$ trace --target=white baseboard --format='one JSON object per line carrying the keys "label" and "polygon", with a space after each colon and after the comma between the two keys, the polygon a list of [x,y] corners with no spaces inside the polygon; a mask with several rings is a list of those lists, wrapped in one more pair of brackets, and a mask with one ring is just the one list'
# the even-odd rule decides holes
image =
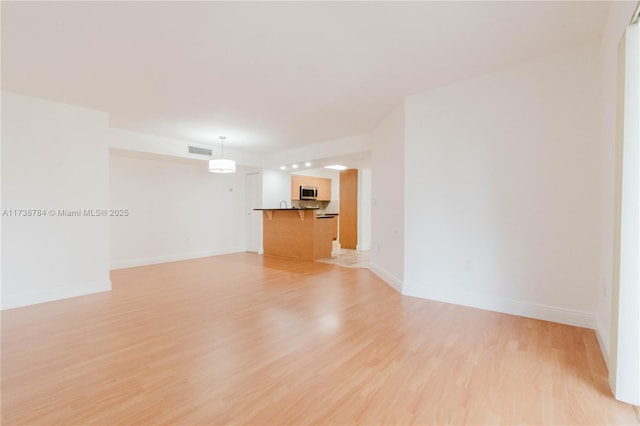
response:
{"label": "white baseboard", "polygon": [[592,329],[596,327],[595,315],[590,312],[572,310],[554,306],[544,305],[468,292],[435,287],[424,287],[404,282],[403,291],[404,295],[477,308],[531,318]]}
{"label": "white baseboard", "polygon": [[387,271],[371,261],[369,268],[371,272],[372,272],[384,281],[391,287],[400,293],[402,293],[403,285],[402,280],[399,279],[392,274]]}
{"label": "white baseboard", "polygon": [[609,332],[603,328],[601,322],[596,319],[596,325],[595,330],[598,342],[606,364],[607,368],[609,368]]}
{"label": "white baseboard", "polygon": [[238,248],[232,249],[213,250],[193,252],[175,254],[152,257],[141,258],[111,262],[111,270],[121,269],[140,266],[141,266],[185,260],[206,257],[229,254],[241,252],[242,250]]}
{"label": "white baseboard", "polygon": [[103,280],[101,281],[89,282],[63,286],[57,286],[53,285],[43,290],[34,291],[17,294],[8,294],[3,292],[1,309],[3,310],[15,308],[63,299],[86,295],[95,293],[111,291],[111,280]]}

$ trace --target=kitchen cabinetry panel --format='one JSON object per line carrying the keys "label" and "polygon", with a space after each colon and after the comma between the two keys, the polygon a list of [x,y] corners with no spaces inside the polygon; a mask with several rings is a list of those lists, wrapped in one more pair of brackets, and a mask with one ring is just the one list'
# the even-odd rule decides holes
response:
{"label": "kitchen cabinetry panel", "polygon": [[332,233],[332,240],[337,240],[338,234],[338,218],[339,217],[335,216],[334,217],[330,219],[331,223]]}
{"label": "kitchen cabinetry panel", "polygon": [[357,231],[357,219],[358,211],[357,207],[358,191],[358,169],[348,169],[340,173],[340,205],[339,209],[340,213],[339,241],[342,248],[352,249],[356,249],[358,240]]}
{"label": "kitchen cabinetry panel", "polygon": [[258,209],[263,211],[263,240],[264,254],[268,255],[309,260],[315,260],[330,257],[332,252],[333,224],[332,219],[318,218],[315,210],[309,209]]}
{"label": "kitchen cabinetry panel", "polygon": [[327,178],[314,178],[317,180],[318,196],[318,200],[323,201],[331,201],[331,179]]}
{"label": "kitchen cabinetry panel", "polygon": [[300,199],[299,188],[301,185],[300,180],[301,176],[297,175],[291,175],[291,200],[298,200]]}
{"label": "kitchen cabinetry panel", "polygon": [[300,186],[309,186],[318,188],[318,195],[317,199],[320,201],[331,201],[331,179],[327,178],[322,178],[310,176],[291,174],[291,200],[299,200],[300,198],[299,190]]}

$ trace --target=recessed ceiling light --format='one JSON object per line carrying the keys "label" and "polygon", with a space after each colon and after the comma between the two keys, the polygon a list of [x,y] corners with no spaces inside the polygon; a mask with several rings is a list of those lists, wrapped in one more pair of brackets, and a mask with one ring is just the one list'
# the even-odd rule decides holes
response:
{"label": "recessed ceiling light", "polygon": [[307,167],[311,166],[311,163],[310,162],[306,162],[305,165]]}
{"label": "recessed ceiling light", "polygon": [[296,164],[292,165],[293,170],[294,169],[297,169],[299,167],[297,166],[299,165]]}
{"label": "recessed ceiling light", "polygon": [[328,165],[330,166],[326,166],[323,168],[338,170],[346,170],[347,168],[346,166],[340,165]]}
{"label": "recessed ceiling light", "polygon": [[281,166],[280,169],[282,170],[286,170],[286,166]]}

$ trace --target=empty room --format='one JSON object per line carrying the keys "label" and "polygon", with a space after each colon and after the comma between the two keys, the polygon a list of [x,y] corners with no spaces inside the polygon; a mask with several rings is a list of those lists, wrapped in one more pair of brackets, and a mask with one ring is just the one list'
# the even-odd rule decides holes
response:
{"label": "empty room", "polygon": [[640,424],[640,59],[639,2],[635,1],[437,1],[279,2],[209,1],[1,2],[1,424],[6,425],[235,425],[401,425]]}

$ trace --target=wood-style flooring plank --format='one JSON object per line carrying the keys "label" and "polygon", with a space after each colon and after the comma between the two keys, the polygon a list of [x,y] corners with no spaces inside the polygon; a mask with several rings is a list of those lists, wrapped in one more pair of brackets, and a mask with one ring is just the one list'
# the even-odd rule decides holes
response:
{"label": "wood-style flooring plank", "polygon": [[402,296],[367,270],[244,253],[112,271],[113,291],[48,303],[2,311],[1,419],[3,425],[91,424],[107,425],[198,424],[312,425],[381,424],[637,424],[632,407],[614,400],[607,384],[607,372],[594,331],[590,330]]}

